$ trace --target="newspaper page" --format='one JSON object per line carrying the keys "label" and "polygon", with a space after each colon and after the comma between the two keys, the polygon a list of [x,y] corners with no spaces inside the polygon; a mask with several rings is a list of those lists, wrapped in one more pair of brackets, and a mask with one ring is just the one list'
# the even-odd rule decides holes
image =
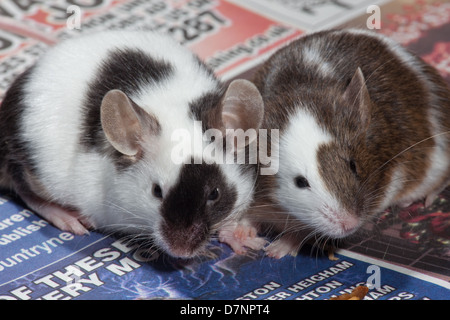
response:
{"label": "newspaper page", "polygon": [[255,65],[264,57],[287,41],[301,35],[302,31],[279,22],[266,18],[228,2],[213,0],[179,1],[148,0],[144,1],[135,0],[129,1],[124,0],[70,1],[63,0],[22,2],[5,0],[0,3],[0,53],[1,69],[0,98],[14,78],[34,63],[41,54],[50,46],[60,40],[81,34],[114,29],[151,30],[169,34],[192,50],[214,70],[217,75],[226,79],[246,69],[247,65]]}
{"label": "newspaper page", "polygon": [[2,213],[0,245],[0,299],[59,299],[193,299],[282,300],[289,299],[304,300],[327,299],[337,295],[351,292],[356,286],[368,283],[373,285],[365,299],[446,299],[450,288],[449,282],[373,259],[364,258],[353,252],[341,252],[335,261],[319,253],[312,255],[307,249],[296,257],[287,257],[277,260],[264,256],[262,252],[256,252],[251,255],[236,255],[226,246],[213,241],[210,250],[217,256],[186,262],[170,258],[158,252],[143,250],[120,239],[109,237],[93,232],[88,236],[77,236],[58,230],[31,212],[7,198],[3,198],[0,208]]}
{"label": "newspaper page", "polygon": [[264,0],[250,0],[248,1],[228,0],[232,2],[250,9],[261,14],[289,24],[297,27],[302,30],[309,31],[316,31],[322,29],[328,29],[336,27],[355,17],[360,16],[368,12],[375,6],[377,7],[390,1],[382,0],[341,0],[337,1],[321,0]]}
{"label": "newspaper page", "polygon": [[[367,284],[370,288],[365,300],[392,300],[449,299],[450,277],[449,191],[445,191],[428,209],[417,203],[403,212],[385,212],[379,216],[368,237],[347,242],[335,255],[337,261],[330,258],[320,250],[306,246],[294,257],[287,257],[277,260],[265,256],[263,251],[238,256],[226,245],[213,241],[210,247],[211,256],[185,261],[171,258],[158,251],[148,251],[129,244],[123,239],[93,232],[85,236],[77,236],[57,229],[24,206],[20,200],[5,192],[0,192],[0,299],[13,300],[125,299],[250,300],[324,300],[350,291],[360,284]],[[417,53],[426,61],[438,69],[450,84],[450,5],[444,1],[372,1],[376,6],[368,10],[368,1],[300,1],[172,0],[21,1],[5,0],[0,3],[0,99],[13,79],[31,65],[49,48],[57,42],[80,34],[118,28],[123,29],[155,30],[169,34],[192,50],[225,80],[239,77],[250,78],[253,71],[274,51],[305,33],[326,27],[354,26],[374,29],[391,37]]]}

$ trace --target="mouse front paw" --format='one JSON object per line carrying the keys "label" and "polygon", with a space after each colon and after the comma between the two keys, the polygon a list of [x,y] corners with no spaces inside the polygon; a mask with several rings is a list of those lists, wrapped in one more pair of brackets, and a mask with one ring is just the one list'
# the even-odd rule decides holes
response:
{"label": "mouse front paw", "polygon": [[273,241],[268,246],[264,248],[267,256],[277,259],[281,259],[283,257],[287,255],[296,256],[299,250],[300,245],[300,241],[298,241],[295,237],[287,236],[282,236],[278,239]]}
{"label": "mouse front paw", "polygon": [[219,234],[219,241],[227,244],[232,248],[235,253],[240,254],[244,254],[247,252],[247,248],[254,250],[262,250],[267,243],[265,239],[257,236],[257,229],[251,225],[245,220],[241,221],[228,224],[220,229]]}
{"label": "mouse front paw", "polygon": [[48,205],[45,209],[41,210],[40,214],[56,227],[63,231],[67,231],[72,233],[76,235],[80,235],[89,234],[89,230],[94,228],[93,224],[85,217],[81,215],[78,211],[75,211],[63,208],[57,205]]}
{"label": "mouse front paw", "polygon": [[89,229],[93,229],[95,228],[94,224],[90,222],[88,218],[82,215],[78,210],[64,207],[58,204],[46,201],[37,196],[21,195],[22,198],[28,206],[31,209],[54,226],[63,231],[67,231],[77,235],[89,234]]}

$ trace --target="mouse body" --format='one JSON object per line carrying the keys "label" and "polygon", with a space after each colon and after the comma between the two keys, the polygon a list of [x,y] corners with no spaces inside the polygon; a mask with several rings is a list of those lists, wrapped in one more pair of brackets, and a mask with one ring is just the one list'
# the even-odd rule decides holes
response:
{"label": "mouse body", "polygon": [[268,254],[278,258],[288,254],[296,254],[300,245],[308,238],[321,239],[343,239],[355,233],[376,214],[392,206],[404,207],[423,198],[428,206],[450,182],[450,90],[438,72],[415,55],[388,38],[372,32],[354,29],[322,31],[306,35],[294,41],[271,56],[256,73],[254,81],[264,100],[265,112],[262,128],[279,129],[278,153],[279,171],[273,175],[259,175],[255,202],[245,216],[262,230],[276,231],[277,237],[266,249]]}
{"label": "mouse body", "polygon": [[204,152],[204,148],[213,146],[214,140],[205,138],[205,132],[210,129],[225,135],[227,129],[257,129],[262,122],[263,106],[261,98],[253,84],[245,80],[236,80],[226,86],[191,52],[167,36],[152,32],[126,31],[107,31],[78,37],[61,42],[45,53],[37,63],[16,79],[7,92],[0,108],[0,186],[15,191],[29,207],[61,229],[84,235],[91,227],[107,232],[118,232],[130,235],[130,239],[151,243],[174,257],[189,258],[202,253],[209,241],[221,226],[234,219],[247,208],[252,199],[256,173],[254,165],[221,162]]}

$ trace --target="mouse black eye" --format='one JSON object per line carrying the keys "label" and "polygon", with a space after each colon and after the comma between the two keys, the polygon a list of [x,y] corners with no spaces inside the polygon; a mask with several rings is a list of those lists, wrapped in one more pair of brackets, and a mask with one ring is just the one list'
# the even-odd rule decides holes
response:
{"label": "mouse black eye", "polygon": [[218,188],[214,188],[210,193],[208,196],[207,200],[210,202],[215,201],[219,199],[220,193]]}
{"label": "mouse black eye", "polygon": [[310,186],[308,181],[305,177],[301,176],[299,176],[294,179],[295,183],[298,188],[309,188]]}
{"label": "mouse black eye", "polygon": [[355,161],[351,159],[350,161],[349,159],[349,167],[353,174],[358,175],[357,169]]}
{"label": "mouse black eye", "polygon": [[161,187],[157,184],[153,184],[153,186],[152,193],[154,197],[161,199],[163,198],[162,191]]}

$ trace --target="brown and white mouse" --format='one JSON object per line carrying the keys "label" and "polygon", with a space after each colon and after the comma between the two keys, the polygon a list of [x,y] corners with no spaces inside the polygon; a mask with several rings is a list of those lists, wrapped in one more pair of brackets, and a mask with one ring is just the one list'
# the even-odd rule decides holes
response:
{"label": "brown and white mouse", "polygon": [[47,51],[38,62],[15,81],[7,93],[0,108],[0,185],[18,193],[29,207],[61,229],[83,235],[90,227],[128,234],[132,239],[150,243],[175,257],[190,258],[203,252],[209,241],[221,227],[239,216],[252,202],[255,180],[255,166],[221,162],[202,151],[215,141],[206,139],[204,133],[211,128],[225,134],[226,130],[258,128],[262,122],[263,108],[261,97],[253,84],[245,80],[235,80],[228,86],[221,83],[205,65],[191,52],[166,36],[151,32],[111,31],[82,36],[64,41]]}
{"label": "brown and white mouse", "polygon": [[272,150],[273,155],[278,154],[278,173],[271,175],[259,175],[255,203],[246,216],[265,230],[278,231],[277,239],[265,249],[270,256],[279,257],[295,253],[305,238],[324,239],[340,239],[352,235],[375,214],[393,206],[406,206],[423,198],[428,206],[450,182],[450,90],[438,72],[415,55],[384,36],[364,30],[349,29],[325,31],[309,34],[291,43],[277,52],[264,63],[255,76],[254,82],[262,95],[265,106],[263,129],[279,129],[279,141],[277,150]]}

